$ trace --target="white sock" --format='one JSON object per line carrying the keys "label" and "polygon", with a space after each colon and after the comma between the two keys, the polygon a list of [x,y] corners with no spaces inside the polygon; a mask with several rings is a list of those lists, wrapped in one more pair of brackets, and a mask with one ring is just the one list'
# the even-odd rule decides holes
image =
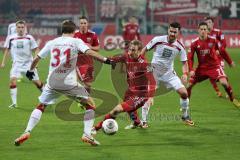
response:
{"label": "white sock", "polygon": [[91,136],[91,130],[93,126],[94,123],[95,111],[91,109],[89,109],[85,111],[84,120],[84,133],[89,136]]}
{"label": "white sock", "polygon": [[188,99],[184,99],[180,98],[180,105],[182,109],[183,117],[187,117],[189,114],[188,115],[189,103],[189,99],[187,98]]}
{"label": "white sock", "polygon": [[149,101],[147,101],[142,108],[142,122],[147,122],[147,119],[150,107],[150,103],[147,102]]}
{"label": "white sock", "polygon": [[31,132],[33,128],[37,125],[40,120],[42,115],[42,111],[38,109],[34,109],[29,119],[26,130],[24,131],[27,132]]}
{"label": "white sock", "polygon": [[12,101],[13,104],[17,104],[17,88],[10,88],[10,93]]}

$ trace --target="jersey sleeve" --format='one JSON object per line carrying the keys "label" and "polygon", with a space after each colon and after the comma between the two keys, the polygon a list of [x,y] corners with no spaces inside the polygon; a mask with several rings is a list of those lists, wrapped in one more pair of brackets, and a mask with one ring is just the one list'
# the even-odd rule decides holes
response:
{"label": "jersey sleeve", "polygon": [[80,52],[85,54],[87,50],[91,49],[80,39],[76,39],[77,43],[77,50],[80,51]]}
{"label": "jersey sleeve", "polygon": [[10,49],[10,36],[7,36],[7,37],[4,43],[4,48]]}
{"label": "jersey sleeve", "polygon": [[95,46],[93,47],[98,46],[99,46],[99,40],[97,35],[95,33],[93,36],[93,41],[92,46]]}
{"label": "jersey sleeve", "polygon": [[38,45],[36,41],[33,37],[34,36],[28,36],[30,37],[31,45],[31,49],[34,49],[38,47]]}
{"label": "jersey sleeve", "polygon": [[51,49],[50,48],[50,43],[52,42],[48,42],[40,51],[38,54],[39,57],[42,58],[46,58],[50,53]]}
{"label": "jersey sleeve", "polygon": [[126,58],[126,55],[124,54],[119,54],[121,55],[117,55],[110,58],[112,60],[116,63],[121,62],[125,62]]}
{"label": "jersey sleeve", "polygon": [[146,45],[146,49],[149,50],[150,50],[156,46],[158,42],[159,43],[160,42],[160,38],[159,37],[155,37]]}
{"label": "jersey sleeve", "polygon": [[195,50],[194,43],[191,43],[191,45],[188,51],[188,61],[189,71],[195,70],[193,69],[194,59],[194,54]]}
{"label": "jersey sleeve", "polygon": [[233,62],[230,56],[229,55],[229,54],[226,50],[222,43],[218,41],[216,41],[217,43],[217,48],[219,51],[220,56],[226,61],[229,65],[233,63]]}
{"label": "jersey sleeve", "polygon": [[187,61],[188,60],[187,55],[185,48],[181,47],[180,50],[181,48],[180,53],[180,61]]}

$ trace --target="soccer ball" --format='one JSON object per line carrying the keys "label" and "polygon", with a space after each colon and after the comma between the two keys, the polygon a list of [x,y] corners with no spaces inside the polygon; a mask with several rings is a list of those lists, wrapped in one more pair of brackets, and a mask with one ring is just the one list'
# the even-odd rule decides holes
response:
{"label": "soccer ball", "polygon": [[113,119],[106,119],[103,123],[102,125],[102,129],[105,134],[110,135],[114,135],[118,130],[118,126],[117,122]]}

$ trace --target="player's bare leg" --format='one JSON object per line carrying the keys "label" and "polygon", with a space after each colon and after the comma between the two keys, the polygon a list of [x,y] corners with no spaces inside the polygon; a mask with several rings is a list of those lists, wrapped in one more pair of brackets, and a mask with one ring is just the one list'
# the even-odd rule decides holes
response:
{"label": "player's bare leg", "polygon": [[128,114],[130,118],[133,122],[132,124],[126,126],[125,129],[134,129],[138,127],[142,127],[141,121],[140,120],[138,116],[137,110],[130,112],[128,112]]}
{"label": "player's bare leg", "polygon": [[41,91],[42,91],[44,86],[42,82],[39,80],[33,80],[33,82],[37,88]]}
{"label": "player's bare leg", "polygon": [[83,97],[80,101],[81,105],[85,107],[86,111],[85,109],[84,120],[84,132],[81,139],[82,141],[90,144],[94,146],[100,145],[100,143],[92,137],[91,133],[91,129],[92,130],[95,118],[95,104],[92,98],[88,97],[90,98],[84,99]]}
{"label": "player's bare leg", "polygon": [[14,141],[14,144],[17,146],[21,145],[23,143],[28,139],[30,138],[30,134],[33,129],[39,122],[41,118],[42,114],[44,111],[46,107],[47,106],[43,104],[39,104],[33,111],[30,116],[27,126],[23,134]]}
{"label": "player's bare leg", "polygon": [[234,98],[233,93],[231,86],[225,77],[223,77],[219,79],[219,81],[222,85],[227,93],[229,98],[232,103],[233,101],[233,103],[236,107],[240,108],[240,102],[236,99]]}
{"label": "player's bare leg", "polygon": [[101,121],[94,127],[96,131],[97,131],[102,128],[102,124],[104,120],[109,119],[115,119],[119,113],[124,112],[123,108],[121,104],[118,104],[114,109],[113,107],[113,111],[112,109],[108,114],[107,113],[102,121]]}
{"label": "player's bare leg", "polygon": [[17,78],[15,77],[11,77],[10,82],[10,86],[9,84],[10,89],[10,93],[12,101],[12,103],[9,107],[9,108],[13,108],[17,107]]}
{"label": "player's bare leg", "polygon": [[184,123],[185,121],[185,124],[192,126],[194,125],[194,123],[191,119],[190,115],[189,114],[189,104],[188,93],[185,87],[183,87],[179,89],[178,88],[177,92],[180,96],[181,97],[180,100],[180,104],[182,112],[182,119]]}
{"label": "player's bare leg", "polygon": [[213,87],[215,91],[217,96],[220,97],[222,97],[222,94],[219,89],[217,85],[217,84],[216,80],[212,79],[210,79],[211,84]]}

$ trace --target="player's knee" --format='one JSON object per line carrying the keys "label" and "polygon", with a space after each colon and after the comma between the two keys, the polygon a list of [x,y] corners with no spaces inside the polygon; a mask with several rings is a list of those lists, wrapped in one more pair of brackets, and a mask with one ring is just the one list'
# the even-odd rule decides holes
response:
{"label": "player's knee", "polygon": [[43,112],[44,112],[47,105],[41,104],[40,104],[35,108],[38,109]]}
{"label": "player's knee", "polygon": [[13,80],[10,80],[10,85],[9,83],[10,87],[11,89],[11,86],[16,86],[17,85],[17,81],[15,79],[11,79]]}
{"label": "player's knee", "polygon": [[117,105],[110,113],[111,115],[115,116],[121,112],[123,111],[123,109],[121,105]]}
{"label": "player's knee", "polygon": [[97,108],[95,106],[91,105],[86,104],[88,105],[85,106],[86,110],[95,110]]}

